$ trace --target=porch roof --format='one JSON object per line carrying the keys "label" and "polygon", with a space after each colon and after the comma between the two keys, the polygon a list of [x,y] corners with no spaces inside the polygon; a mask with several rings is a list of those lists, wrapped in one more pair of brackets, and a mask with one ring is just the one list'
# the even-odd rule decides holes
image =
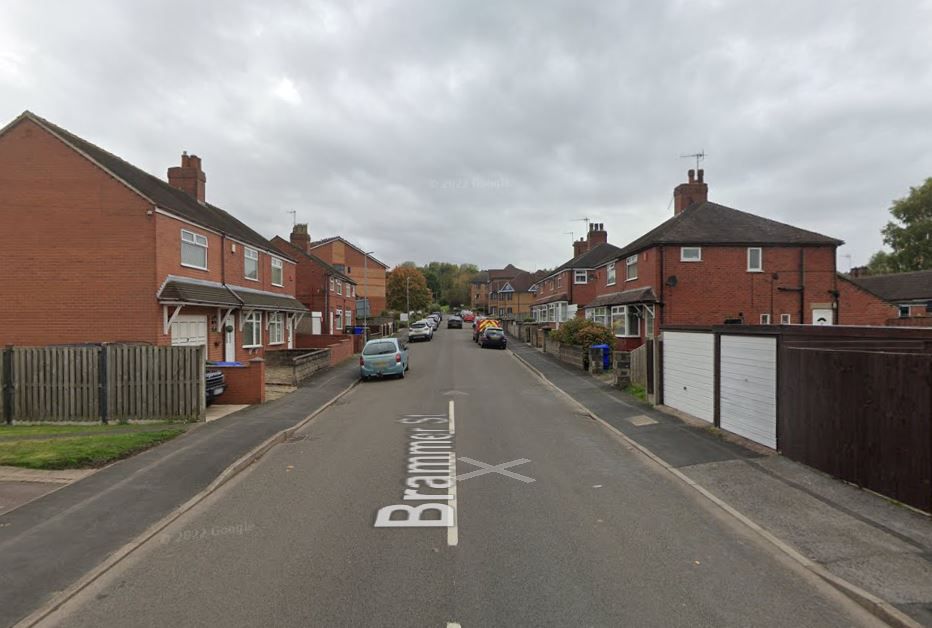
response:
{"label": "porch roof", "polygon": [[292,296],[240,287],[231,285],[231,289],[240,300],[244,308],[274,311],[288,311],[305,313],[309,311],[303,304]]}
{"label": "porch roof", "polygon": [[646,287],[617,292],[610,293],[598,296],[585,306],[588,308],[630,304],[633,303],[656,303],[658,300],[652,288]]}
{"label": "porch roof", "polygon": [[169,276],[158,293],[158,300],[163,303],[181,303],[195,305],[232,307],[239,307],[242,303],[229,288],[221,283],[190,279],[173,276]]}

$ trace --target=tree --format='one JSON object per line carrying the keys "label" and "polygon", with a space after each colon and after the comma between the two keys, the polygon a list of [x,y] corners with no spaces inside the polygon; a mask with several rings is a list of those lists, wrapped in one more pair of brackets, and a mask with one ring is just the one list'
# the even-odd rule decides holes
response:
{"label": "tree", "polygon": [[891,261],[891,255],[884,251],[879,251],[873,255],[867,265],[871,274],[886,274],[894,272]]}
{"label": "tree", "polygon": [[469,302],[469,284],[478,272],[478,268],[472,264],[463,264],[459,265],[451,263],[433,261],[420,268],[426,279],[428,286],[439,303],[445,305],[463,305]]}
{"label": "tree", "polygon": [[410,296],[410,306],[412,311],[426,309],[432,301],[433,297],[424,275],[417,267],[402,265],[394,268],[388,275],[386,282],[386,290],[387,304],[390,309],[398,311],[406,311],[408,301],[406,297]]}
{"label": "tree", "polygon": [[[884,243],[893,250],[888,256],[889,272],[902,272],[928,269],[932,268],[932,176],[919,187],[911,187],[909,195],[894,201],[890,209],[893,219],[882,230]],[[875,255],[872,262],[879,256]]]}

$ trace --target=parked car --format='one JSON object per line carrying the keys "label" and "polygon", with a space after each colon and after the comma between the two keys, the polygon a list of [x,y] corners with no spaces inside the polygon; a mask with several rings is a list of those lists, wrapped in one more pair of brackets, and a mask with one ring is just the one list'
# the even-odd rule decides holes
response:
{"label": "parked car", "polygon": [[481,348],[492,347],[496,347],[500,349],[506,349],[507,341],[504,330],[498,327],[488,326],[481,333],[479,343]]}
{"label": "parked car", "polygon": [[426,320],[421,320],[411,324],[408,330],[408,341],[410,342],[428,340],[429,342],[432,338],[433,332],[433,328]]}
{"label": "parked car", "polygon": [[448,319],[447,324],[447,328],[457,328],[462,329],[463,325],[463,320],[458,316],[452,316]]}
{"label": "parked car", "polygon": [[395,375],[402,379],[409,368],[409,359],[406,345],[396,338],[381,338],[367,341],[360,356],[360,377],[364,381],[374,377],[381,377]]}
{"label": "parked car", "polygon": [[206,404],[209,405],[225,391],[225,379],[222,371],[205,370],[205,376]]}
{"label": "parked car", "polygon": [[432,327],[435,332],[439,328],[439,319],[434,316],[435,315],[430,315],[424,320],[429,323]]}
{"label": "parked car", "polygon": [[432,316],[436,316],[438,320],[438,322],[442,321],[443,317],[441,312],[437,311],[431,313]]}
{"label": "parked car", "polygon": [[468,312],[462,315],[463,321],[471,323],[475,321],[476,317],[475,313],[470,312]]}

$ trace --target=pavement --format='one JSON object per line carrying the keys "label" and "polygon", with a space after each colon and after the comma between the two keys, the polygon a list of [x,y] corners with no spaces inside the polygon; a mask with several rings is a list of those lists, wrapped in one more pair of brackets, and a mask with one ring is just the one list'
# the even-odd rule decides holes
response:
{"label": "pavement", "polygon": [[[42,620],[43,626],[463,626],[875,626],[875,617],[762,539],[631,444],[624,442],[521,364],[509,351],[481,350],[471,341],[470,330],[441,330],[431,342],[410,346],[411,369],[405,378],[360,384],[308,424],[177,519]],[[385,525],[384,508],[438,503],[449,520],[423,516],[425,526]],[[715,463],[742,459],[739,449],[699,444],[688,458]],[[455,452],[428,459],[409,450],[437,440]],[[448,468],[444,474],[411,468],[431,462]]]}
{"label": "pavement", "polygon": [[758,446],[746,447],[724,440],[716,431],[657,410],[603,382],[560,362],[530,346],[516,341],[511,349],[520,358],[594,414],[657,456],[816,565],[895,607],[921,625],[932,625],[932,521],[929,516],[838,480]]}
{"label": "pavement", "polygon": [[[184,435],[126,460],[119,461],[79,480],[37,498],[0,515],[0,626],[12,625],[63,591],[128,543],[204,489],[237,460],[274,435],[297,424],[356,381],[359,368],[349,363],[321,372],[289,396],[258,406],[254,406],[211,422],[196,425]],[[14,488],[28,494],[30,485],[24,483]]]}

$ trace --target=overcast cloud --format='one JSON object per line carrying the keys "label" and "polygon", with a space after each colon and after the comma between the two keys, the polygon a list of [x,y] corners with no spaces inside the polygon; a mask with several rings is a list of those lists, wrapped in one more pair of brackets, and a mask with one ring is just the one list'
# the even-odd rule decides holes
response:
{"label": "overcast cloud", "polygon": [[932,175],[932,1],[723,0],[650,2],[452,2],[434,0],[385,2],[77,1],[4,0],[0,27],[0,127],[27,108],[162,178],[184,150],[203,157],[208,198],[268,236],[290,232],[292,208],[316,237],[340,234],[388,262],[441,260],[491,266],[552,267],[570,257],[570,231],[583,234],[583,216],[605,224],[612,243],[621,246],[672,215],[671,193],[692,163],[679,155],[705,149],[710,200],[843,239],[838,268],[862,264],[879,248],[890,202]]}

